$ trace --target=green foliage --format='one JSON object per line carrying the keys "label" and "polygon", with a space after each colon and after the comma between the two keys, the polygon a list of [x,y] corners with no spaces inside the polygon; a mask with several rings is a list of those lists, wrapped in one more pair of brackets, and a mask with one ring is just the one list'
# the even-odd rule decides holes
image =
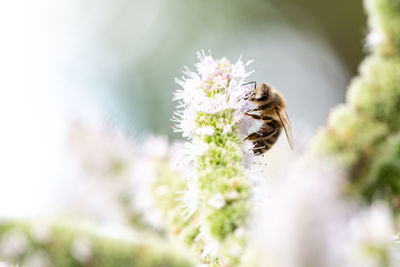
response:
{"label": "green foliage", "polygon": [[370,45],[372,49],[372,54],[366,58],[360,67],[360,75],[353,80],[349,87],[347,94],[347,103],[338,107],[331,112],[327,125],[320,130],[313,141],[313,151],[336,158],[347,169],[352,191],[362,195],[369,201],[376,198],[383,198],[391,202],[395,207],[398,200],[399,188],[399,163],[398,159],[396,137],[400,130],[400,1],[394,0],[365,0],[365,6],[369,15],[368,20],[372,35],[376,38]]}
{"label": "green foliage", "polygon": [[[333,110],[330,114],[327,125],[322,129],[320,131],[314,139],[314,146],[321,152],[329,154],[329,153],[333,153],[336,157],[344,166],[351,167],[356,167],[358,163],[362,158],[366,158],[370,156],[374,149],[376,144],[380,142],[386,135],[388,131],[385,124],[378,121],[372,120],[362,114],[358,113],[348,105],[340,105]],[[364,131],[368,128],[368,132]]]}
{"label": "green foliage", "polygon": [[372,167],[368,177],[368,181],[365,185],[363,193],[368,200],[372,202],[375,199],[384,199],[390,203],[394,207],[398,210],[400,207],[400,138],[398,136],[389,140],[378,156]]}
{"label": "green foliage", "polygon": [[372,31],[377,31],[384,34],[384,39],[383,43],[376,48],[376,52],[377,52],[382,56],[390,57],[394,55],[399,57],[400,53],[400,2],[396,0],[364,0],[364,4],[367,12],[369,15],[368,19],[369,25]]}
{"label": "green foliage", "polygon": [[360,77],[356,78],[349,89],[347,96],[348,103],[363,114],[368,117],[385,124],[393,131],[400,131],[400,116],[395,115],[400,113],[400,57],[388,58],[383,58],[376,55],[372,55],[363,62],[360,67]]}

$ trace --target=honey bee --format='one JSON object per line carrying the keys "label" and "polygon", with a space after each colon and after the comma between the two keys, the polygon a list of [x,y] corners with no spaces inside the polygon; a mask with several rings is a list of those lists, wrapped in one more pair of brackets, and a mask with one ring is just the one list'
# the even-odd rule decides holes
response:
{"label": "honey bee", "polygon": [[245,138],[245,139],[253,142],[254,146],[253,150],[254,154],[259,155],[264,153],[274,145],[280,135],[283,127],[290,147],[293,151],[293,140],[291,126],[286,110],[286,101],[282,94],[275,89],[265,83],[256,84],[256,82],[251,82],[243,85],[254,83],[254,90],[246,98],[257,105],[257,107],[245,113],[246,116],[249,116],[256,120],[262,120],[263,123],[261,128],[258,132],[252,133]]}

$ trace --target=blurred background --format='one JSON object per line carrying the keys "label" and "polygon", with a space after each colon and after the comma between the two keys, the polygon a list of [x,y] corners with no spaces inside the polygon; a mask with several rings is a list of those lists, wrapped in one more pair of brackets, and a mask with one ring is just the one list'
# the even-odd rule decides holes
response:
{"label": "blurred background", "polygon": [[[346,86],[357,71],[357,67],[363,56],[363,38],[366,33],[366,23],[361,0],[340,0],[332,1],[310,0],[250,0],[244,1],[214,0],[48,0],[26,1],[16,0],[0,2],[0,120],[1,124],[0,153],[0,217],[7,217],[45,214],[58,211],[66,199],[77,198],[76,192],[82,189],[74,156],[70,154],[70,131],[77,122],[86,125],[98,125],[98,121],[106,121],[108,126],[122,132],[133,140],[141,140],[150,133],[167,136],[172,140],[181,138],[172,132],[170,119],[175,105],[171,100],[173,92],[178,86],[173,82],[186,64],[191,69],[196,61],[195,51],[211,49],[214,58],[226,57],[235,62],[241,54],[245,60],[255,59],[251,67],[257,70],[251,79],[270,83],[285,94],[296,140],[307,139],[323,123],[330,108],[343,100]],[[85,187],[86,197],[91,198],[89,185]],[[95,146],[89,156],[98,153]]]}

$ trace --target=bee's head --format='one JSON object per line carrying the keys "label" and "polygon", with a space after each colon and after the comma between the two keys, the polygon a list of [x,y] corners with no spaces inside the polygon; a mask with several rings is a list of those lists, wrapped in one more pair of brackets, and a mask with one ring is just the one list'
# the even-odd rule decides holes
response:
{"label": "bee's head", "polygon": [[267,84],[263,83],[261,83],[257,85],[257,86],[254,90],[253,96],[252,99],[257,101],[261,101],[265,100],[269,97],[271,88]]}

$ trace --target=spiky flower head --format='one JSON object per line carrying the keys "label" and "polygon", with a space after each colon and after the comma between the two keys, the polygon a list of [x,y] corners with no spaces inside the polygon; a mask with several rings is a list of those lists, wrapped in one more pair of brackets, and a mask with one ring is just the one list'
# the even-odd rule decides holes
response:
{"label": "spiky flower head", "polygon": [[[174,95],[174,100],[179,101],[178,109],[173,119],[176,123],[175,131],[182,132],[183,137],[187,137],[190,139],[195,135],[212,135],[216,127],[226,133],[232,132],[232,127],[239,122],[243,115],[248,103],[245,98],[251,91],[251,86],[243,86],[245,79],[255,71],[246,72],[244,67],[248,65],[253,61],[249,61],[245,64],[239,59],[235,64],[231,64],[226,58],[215,60],[210,54],[206,55],[203,50],[202,54],[198,53],[199,62],[195,65],[198,73],[190,71],[186,66],[183,72],[184,76],[180,79],[176,78],[175,80],[182,88],[177,90]],[[215,125],[209,126],[203,124],[197,119],[199,114],[214,114],[228,110],[234,111],[229,121],[216,121]]]}
{"label": "spiky flower head", "polygon": [[189,139],[188,145],[189,157],[193,164],[194,174],[187,178],[187,197],[182,199],[191,199],[187,204],[189,213],[198,216],[199,234],[194,240],[197,244],[201,262],[210,266],[234,266],[238,264],[241,251],[244,245],[244,238],[235,234],[236,230],[244,228],[249,213],[251,188],[245,167],[245,147],[251,151],[251,147],[244,145],[243,136],[240,129],[242,122],[246,120],[245,112],[251,108],[252,104],[248,99],[253,90],[252,86],[244,86],[246,78],[254,71],[246,72],[245,68],[251,61],[244,64],[240,58],[234,65],[226,57],[215,61],[210,52],[207,56],[204,52],[198,54],[199,61],[195,66],[198,72],[192,72],[185,66],[184,76],[175,80],[182,88],[176,91],[174,98],[180,103],[173,119],[176,123],[175,129]]}

